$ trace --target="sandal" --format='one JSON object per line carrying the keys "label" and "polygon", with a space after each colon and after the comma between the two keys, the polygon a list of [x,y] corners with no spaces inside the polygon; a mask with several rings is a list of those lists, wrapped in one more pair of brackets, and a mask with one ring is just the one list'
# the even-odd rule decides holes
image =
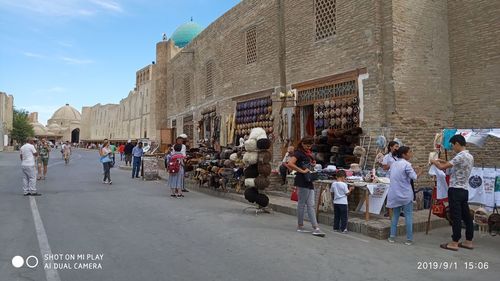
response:
{"label": "sandal", "polygon": [[467,246],[463,244],[462,243],[461,241],[458,245],[458,247],[463,248],[470,250],[472,250],[475,248],[473,247]]}
{"label": "sandal", "polygon": [[452,248],[451,249],[448,245],[448,243],[443,243],[445,244],[441,244],[440,247],[440,248],[453,251],[458,251],[458,249]]}

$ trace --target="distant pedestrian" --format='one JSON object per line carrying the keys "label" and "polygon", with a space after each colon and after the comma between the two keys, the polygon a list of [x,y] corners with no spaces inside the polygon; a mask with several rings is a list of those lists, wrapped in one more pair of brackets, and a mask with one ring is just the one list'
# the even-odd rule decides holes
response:
{"label": "distant pedestrian", "polygon": [[295,149],[293,146],[289,146],[285,155],[279,167],[279,170],[282,181],[281,180],[282,185],[286,184],[286,178],[289,172],[289,168],[287,167],[287,163],[289,159],[293,154]]}
{"label": "distant pedestrian", "polygon": [[336,181],[331,184],[331,189],[333,201],[334,213],[333,230],[338,232],[347,233],[348,211],[348,201],[347,197],[352,191],[354,187],[350,187],[350,189],[346,183],[346,172],[343,170],[338,170],[336,174]]}
{"label": "distant pedestrian", "polygon": [[121,143],[118,148],[118,152],[120,153],[120,161],[124,161],[123,160],[125,145],[122,143]]}
{"label": "distant pedestrian", "polygon": [[313,168],[314,161],[311,149],[315,139],[311,137],[304,137],[299,143],[297,148],[294,153],[290,158],[288,162],[288,168],[297,172],[294,185],[298,188],[298,204],[297,209],[298,223],[297,232],[312,232],[307,230],[303,226],[305,209],[307,209],[308,216],[313,228],[312,234],[315,236],[324,237],[325,233],[320,230],[316,217],[315,208],[315,192],[311,172]]}
{"label": "distant pedestrian", "polygon": [[[452,242],[441,244],[440,247],[444,249],[457,251],[459,247],[471,250],[474,248],[472,243],[474,232],[474,226],[472,218],[470,214],[468,200],[469,196],[468,187],[468,182],[474,163],[473,157],[466,148],[466,139],[461,135],[454,135],[449,141],[452,145],[453,151],[458,154],[448,162],[440,160],[435,160],[431,161],[436,167],[443,170],[451,168],[450,182],[448,190],[448,197],[449,207],[452,223]],[[466,230],[465,232],[466,240],[463,242],[459,242],[461,238],[462,220],[464,221]]]}
{"label": "distant pedestrian", "polygon": [[39,154],[38,155],[38,175],[37,179],[39,180],[43,180],[45,179],[47,174],[49,157],[50,151],[50,147],[46,139],[42,139],[40,144],[38,145],[37,150]]}
{"label": "distant pedestrian", "polygon": [[23,190],[24,196],[32,195],[37,196],[42,195],[36,191],[36,177],[35,158],[39,155],[34,145],[34,138],[29,138],[27,143],[23,145],[20,149],[20,156],[23,175]]}
{"label": "distant pedestrian", "polygon": [[131,142],[131,140],[128,140],[127,144],[125,146],[124,150],[126,166],[130,166],[131,165],[132,157],[132,152],[134,148],[134,146]]}
{"label": "distant pedestrian", "polygon": [[109,147],[110,147],[112,154],[111,152],[111,156],[113,167],[115,164],[115,155],[117,151],[117,148],[115,144],[113,143],[111,143]]}
{"label": "distant pedestrian", "polygon": [[[188,140],[188,136],[186,134],[182,134],[178,136],[176,140],[176,144],[180,144],[182,146],[181,149],[181,153],[186,159],[187,155],[187,148],[186,144]],[[185,188],[184,184],[184,180],[183,182],[182,191],[185,192],[190,192]]]}
{"label": "distant pedestrian", "polygon": [[142,142],[139,142],[133,149],[132,153],[133,159],[133,165],[132,174],[132,178],[139,178],[139,174],[141,166],[141,159],[144,154],[142,147],[143,146]]}
{"label": "distant pedestrian", "polygon": [[63,145],[63,158],[65,162],[66,166],[69,163],[70,157],[72,151],[71,148],[71,143],[70,145],[69,141],[65,141],[67,142]]}
{"label": "distant pedestrian", "polygon": [[104,141],[104,142],[99,150],[100,162],[102,163],[104,172],[103,184],[112,184],[112,181],[110,175],[110,171],[112,163],[111,154],[111,150],[109,147],[109,141]]}
{"label": "distant pedestrian", "polygon": [[171,197],[175,197],[180,198],[185,196],[182,193],[182,189],[184,185],[184,167],[185,161],[184,163],[185,156],[181,153],[182,145],[176,144],[174,146],[174,150],[169,158],[169,161],[167,165],[167,170],[169,174],[168,185],[171,190]]}
{"label": "distant pedestrian", "polygon": [[418,176],[422,173],[422,169],[416,169],[417,173],[413,168],[412,165],[409,161],[413,156],[413,151],[408,146],[401,146],[397,151],[397,155],[398,161],[392,162],[390,169],[390,185],[387,197],[387,207],[393,209],[391,223],[390,236],[387,241],[394,244],[397,231],[397,226],[401,211],[404,213],[406,228],[406,235],[407,239],[405,243],[407,245],[413,245],[413,196],[414,196],[411,184],[411,180],[416,180]]}

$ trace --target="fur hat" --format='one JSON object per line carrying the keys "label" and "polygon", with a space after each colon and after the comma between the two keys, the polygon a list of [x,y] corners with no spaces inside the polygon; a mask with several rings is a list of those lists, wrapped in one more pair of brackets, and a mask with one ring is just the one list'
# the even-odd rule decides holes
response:
{"label": "fur hat", "polygon": [[263,190],[270,186],[270,180],[266,177],[260,175],[254,180],[255,186],[258,190]]}
{"label": "fur hat", "polygon": [[358,157],[360,157],[366,153],[366,149],[364,149],[364,148],[360,146],[356,146],[354,149],[353,154],[354,155]]}
{"label": "fur hat", "polygon": [[224,163],[224,167],[227,168],[234,168],[234,163],[230,160],[225,160]]}
{"label": "fur hat", "polygon": [[257,194],[255,202],[260,206],[263,207],[267,207],[269,204],[269,197],[267,195],[263,194]]}
{"label": "fur hat", "polygon": [[253,178],[246,178],[244,184],[245,182],[245,186],[248,188],[249,187],[255,187],[255,179]]}
{"label": "fur hat", "polygon": [[236,153],[232,153],[229,158],[231,161],[236,162],[238,159],[238,154]]}
{"label": "fur hat", "polygon": [[246,165],[250,165],[257,164],[259,157],[259,153],[255,152],[249,152],[247,151],[243,156],[243,161]]}
{"label": "fur hat", "polygon": [[258,165],[258,174],[262,176],[267,177],[271,175],[272,169],[270,164],[265,164],[261,163],[259,164]]}
{"label": "fur hat", "polygon": [[244,169],[244,177],[247,178],[256,178],[259,174],[258,168],[257,164],[253,164],[255,165],[251,165]]}
{"label": "fur hat", "polygon": [[268,151],[262,151],[258,153],[258,161],[259,163],[268,164],[272,160],[272,156],[270,152]]}
{"label": "fur hat", "polygon": [[214,166],[211,168],[211,172],[216,173],[218,172],[219,168],[220,167]]}
{"label": "fur hat", "polygon": [[257,140],[257,148],[261,150],[266,150],[270,148],[271,146],[271,141],[269,139],[265,138]]}
{"label": "fur hat", "polygon": [[257,202],[256,201],[259,194],[257,190],[258,189],[252,188],[247,188],[244,193],[244,197],[251,203]]}
{"label": "fur hat", "polygon": [[246,140],[244,144],[245,144],[245,150],[248,151],[257,151],[257,141],[254,139],[249,139],[247,140]]}
{"label": "fur hat", "polygon": [[267,137],[266,133],[264,129],[259,127],[260,128],[255,128],[251,130],[251,132],[249,136],[249,139],[253,139],[258,140],[258,139],[267,138]]}

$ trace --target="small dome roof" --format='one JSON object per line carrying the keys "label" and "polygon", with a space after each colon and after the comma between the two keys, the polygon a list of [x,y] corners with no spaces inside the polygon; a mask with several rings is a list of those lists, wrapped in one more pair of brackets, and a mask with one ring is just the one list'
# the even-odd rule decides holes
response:
{"label": "small dome roof", "polygon": [[176,29],[173,33],[171,37],[171,38],[176,46],[182,48],[184,47],[192,41],[198,34],[202,32],[203,28],[199,25],[191,20],[191,21],[183,24]]}
{"label": "small dome roof", "polygon": [[34,131],[35,136],[42,136],[47,135],[47,130],[45,126],[40,123],[36,122],[38,123],[32,123],[32,124]]}
{"label": "small dome roof", "polygon": [[64,120],[71,121],[76,120],[80,121],[81,119],[81,115],[78,110],[72,107],[68,104],[66,104],[66,105],[58,109],[53,115],[51,119],[52,120]]}

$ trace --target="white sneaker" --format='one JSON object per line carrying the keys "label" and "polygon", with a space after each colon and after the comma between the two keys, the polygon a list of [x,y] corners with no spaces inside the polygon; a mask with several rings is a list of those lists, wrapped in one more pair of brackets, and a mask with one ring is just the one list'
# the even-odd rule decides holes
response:
{"label": "white sneaker", "polygon": [[405,245],[410,246],[414,243],[412,242],[414,241],[408,240],[405,242],[404,243]]}
{"label": "white sneaker", "polygon": [[309,230],[308,230],[303,227],[298,227],[297,230],[297,232],[302,233],[310,233],[313,231]]}
{"label": "white sneaker", "polygon": [[345,228],[342,232],[343,234],[347,234],[348,232],[347,228],[346,230]]}
{"label": "white sneaker", "polygon": [[312,235],[320,237],[325,237],[325,233],[323,232],[318,228],[316,228],[312,233]]}
{"label": "white sneaker", "polygon": [[389,237],[387,241],[390,243],[395,243],[395,241],[394,237]]}

